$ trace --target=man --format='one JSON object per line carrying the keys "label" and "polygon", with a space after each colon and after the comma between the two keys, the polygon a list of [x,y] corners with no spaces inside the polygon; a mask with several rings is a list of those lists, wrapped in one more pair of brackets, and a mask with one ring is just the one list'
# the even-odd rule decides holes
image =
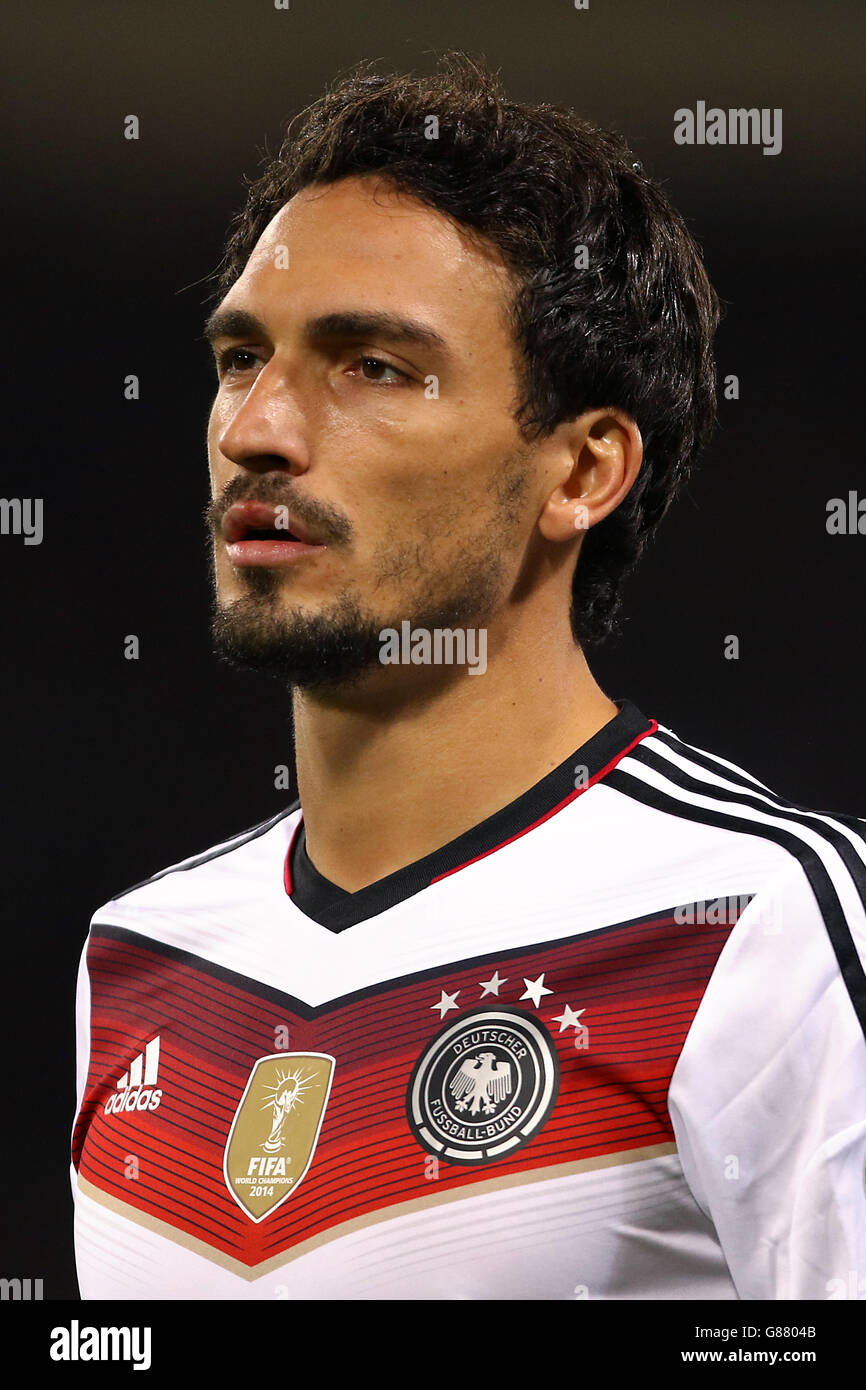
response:
{"label": "man", "polygon": [[209,332],[219,376],[208,432],[217,650],[231,662],[275,673],[292,691],[299,800],[270,820],[119,895],[94,915],[79,977],[79,1108],[72,1145],[77,1257],[83,1297],[485,1299],[827,1299],[866,1263],[863,1181],[866,1133],[864,821],[796,808],[733,764],[692,747],[593,680],[583,649],[613,631],[624,581],[691,467],[713,421],[716,299],[686,226],[620,140],[559,109],[511,104],[482,65],[451,54],[433,77],[350,75],[314,105],[254,186],[231,234]]}

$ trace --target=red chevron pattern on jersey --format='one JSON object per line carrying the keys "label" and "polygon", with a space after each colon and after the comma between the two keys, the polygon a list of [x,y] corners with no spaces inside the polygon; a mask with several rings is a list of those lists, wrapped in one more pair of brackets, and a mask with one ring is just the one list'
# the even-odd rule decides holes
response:
{"label": "red chevron pattern on jersey", "polygon": [[[358,992],[318,1008],[133,932],[94,923],[86,953],[92,993],[90,1069],[73,1139],[73,1163],[80,1174],[106,1194],[252,1267],[357,1217],[484,1180],[673,1140],[666,1099],[673,1069],[721,949],[749,895],[729,901],[723,922],[677,920],[673,911],[564,940],[464,961]],[[538,1131],[515,1152],[478,1165],[441,1160],[431,1182],[431,1158],[408,1123],[407,1094],[415,1065],[445,1026],[488,1004],[529,1021],[554,1047],[559,1065],[558,1095]],[[256,1060],[281,1051],[331,1055],[335,1060],[332,1085],[309,1171],[294,1192],[264,1219],[253,1221],[229,1192],[222,1168],[231,1126]],[[122,1078],[150,1040],[159,1036],[158,1108],[103,1113]],[[274,1046],[279,1028],[288,1029],[288,1047]],[[580,1028],[588,1030],[582,1047],[576,1046]]]}

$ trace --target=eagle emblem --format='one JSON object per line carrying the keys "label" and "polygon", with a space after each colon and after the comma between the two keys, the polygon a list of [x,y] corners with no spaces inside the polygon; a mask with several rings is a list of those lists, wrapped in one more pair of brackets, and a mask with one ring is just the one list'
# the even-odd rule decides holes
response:
{"label": "eagle emblem", "polygon": [[407,1092],[406,1110],[409,1127],[422,1148],[448,1163],[472,1165],[494,1163],[509,1158],[531,1141],[547,1121],[559,1092],[559,1068],[556,1048],[540,1018],[518,1008],[501,1005],[474,1009],[447,1023],[426,1045],[414,1065]]}
{"label": "eagle emblem", "polygon": [[455,1098],[455,1108],[460,1112],[468,1110],[471,1115],[477,1114],[480,1108],[487,1116],[495,1113],[497,1104],[508,1097],[512,1090],[512,1069],[509,1061],[497,1061],[495,1053],[488,1051],[483,1051],[473,1058],[467,1058],[450,1082],[450,1090]]}

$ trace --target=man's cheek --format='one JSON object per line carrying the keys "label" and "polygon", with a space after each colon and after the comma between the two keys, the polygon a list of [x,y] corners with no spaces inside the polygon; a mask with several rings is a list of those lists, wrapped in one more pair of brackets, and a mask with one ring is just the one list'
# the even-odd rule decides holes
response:
{"label": "man's cheek", "polygon": [[229,403],[222,393],[218,393],[214,399],[209,413],[206,433],[208,456],[212,466],[221,456],[219,442],[231,421],[231,412]]}

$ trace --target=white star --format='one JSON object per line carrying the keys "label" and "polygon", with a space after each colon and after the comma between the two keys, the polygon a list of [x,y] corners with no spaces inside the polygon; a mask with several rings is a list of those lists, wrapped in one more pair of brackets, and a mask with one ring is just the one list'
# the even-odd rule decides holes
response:
{"label": "white star", "polygon": [[508,977],[500,978],[497,970],[491,978],[487,981],[478,982],[483,986],[482,998],[489,994],[493,994],[498,996],[500,986],[506,982]]}
{"label": "white star", "polygon": [[541,996],[553,993],[551,989],[545,987],[543,983],[545,972],[542,972],[536,981],[530,981],[524,977],[524,983],[526,986],[526,990],[524,994],[520,996],[520,1000],[530,998],[536,1007],[539,1007],[541,1000]]}
{"label": "white star", "polygon": [[572,1026],[578,1030],[584,1027],[579,1021],[580,1017],[585,1010],[584,1008],[576,1011],[566,1004],[564,1007],[564,1012],[560,1015],[555,1017],[554,1020],[560,1022],[560,1034],[567,1026]]}
{"label": "white star", "polygon": [[449,1010],[458,1008],[456,1001],[457,996],[460,991],[458,990],[452,995],[448,995],[442,990],[439,1002],[431,1006],[431,1009],[436,1009],[440,1010],[440,1019],[442,1019]]}

